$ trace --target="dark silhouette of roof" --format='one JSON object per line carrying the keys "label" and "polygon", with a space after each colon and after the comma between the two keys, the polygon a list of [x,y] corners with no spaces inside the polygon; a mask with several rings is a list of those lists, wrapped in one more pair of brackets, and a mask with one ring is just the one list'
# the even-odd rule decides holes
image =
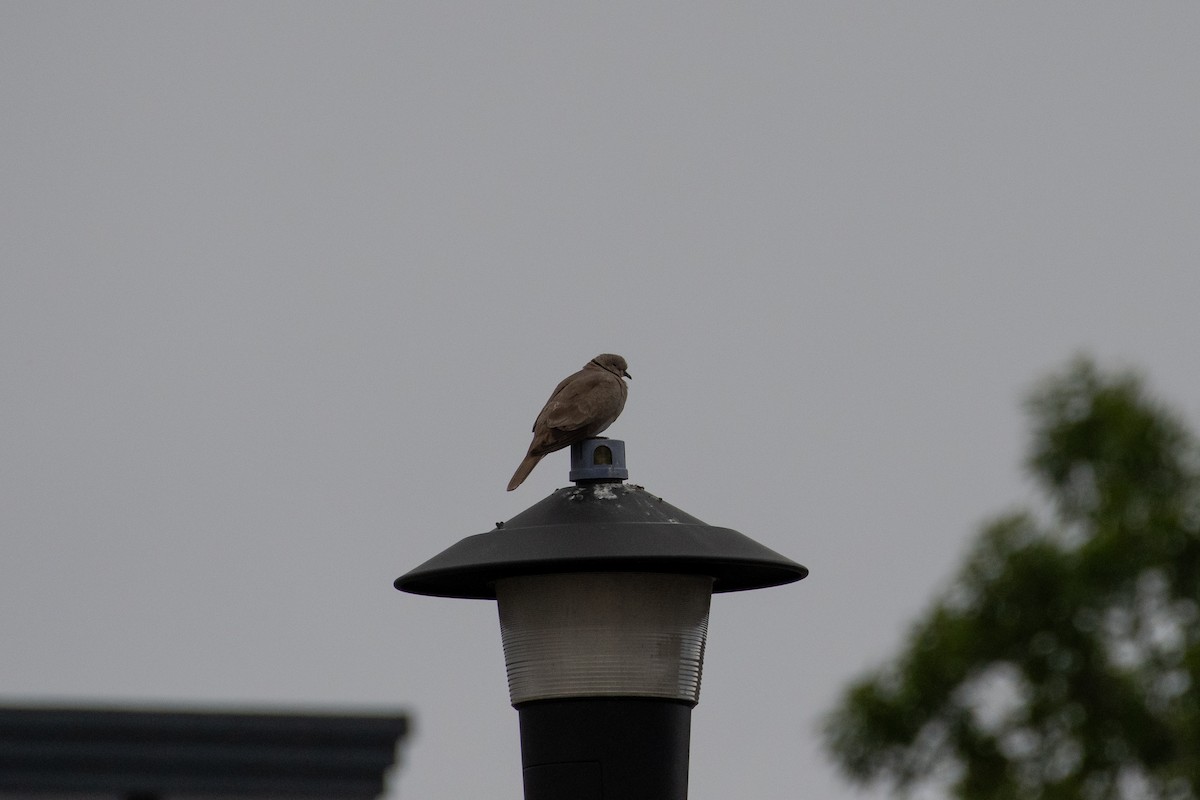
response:
{"label": "dark silhouette of roof", "polygon": [[331,800],[368,800],[383,793],[385,771],[396,762],[397,748],[410,729],[405,714],[235,713],[192,711],[0,707],[0,793],[115,793],[125,797],[154,798],[168,794],[204,794],[210,796],[324,798]]}

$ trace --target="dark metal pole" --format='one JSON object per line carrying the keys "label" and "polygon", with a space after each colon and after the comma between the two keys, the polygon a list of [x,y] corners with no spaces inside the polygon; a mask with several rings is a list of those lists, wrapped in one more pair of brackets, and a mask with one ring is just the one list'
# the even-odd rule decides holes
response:
{"label": "dark metal pole", "polygon": [[683,800],[687,799],[691,706],[680,702],[632,698],[589,698],[539,701],[518,705],[525,800]]}

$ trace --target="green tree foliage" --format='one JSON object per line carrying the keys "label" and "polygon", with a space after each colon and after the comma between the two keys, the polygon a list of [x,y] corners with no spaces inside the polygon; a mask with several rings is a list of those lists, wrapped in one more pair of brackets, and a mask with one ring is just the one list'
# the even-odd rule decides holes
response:
{"label": "green tree foliage", "polygon": [[966,800],[1200,800],[1200,473],[1195,442],[1177,417],[1147,396],[1137,377],[1101,373],[1090,361],[1081,359],[1037,387],[1028,402],[1033,434],[1027,468],[1054,505],[1053,521],[1041,524],[1029,511],[1011,514],[985,525],[951,586],[932,603],[892,661],[849,686],[825,724],[825,743],[848,778],[858,783],[888,782],[901,793],[925,782],[943,783],[949,796]]}

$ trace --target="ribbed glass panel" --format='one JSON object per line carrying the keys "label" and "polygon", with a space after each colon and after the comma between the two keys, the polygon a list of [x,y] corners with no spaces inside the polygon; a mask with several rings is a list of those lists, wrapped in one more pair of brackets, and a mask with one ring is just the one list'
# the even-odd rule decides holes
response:
{"label": "ribbed glass panel", "polygon": [[583,573],[508,578],[497,581],[496,589],[511,701],[514,705],[536,699],[608,696],[669,698],[694,703],[698,701],[713,579],[704,576],[637,573]]}

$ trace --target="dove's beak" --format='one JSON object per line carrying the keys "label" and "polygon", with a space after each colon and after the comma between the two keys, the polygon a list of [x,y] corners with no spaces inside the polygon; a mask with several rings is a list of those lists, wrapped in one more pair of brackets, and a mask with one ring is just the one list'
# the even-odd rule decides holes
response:
{"label": "dove's beak", "polygon": [[632,380],[632,376],[627,372],[629,371],[623,371],[623,373],[622,373],[624,377],[629,379]]}

